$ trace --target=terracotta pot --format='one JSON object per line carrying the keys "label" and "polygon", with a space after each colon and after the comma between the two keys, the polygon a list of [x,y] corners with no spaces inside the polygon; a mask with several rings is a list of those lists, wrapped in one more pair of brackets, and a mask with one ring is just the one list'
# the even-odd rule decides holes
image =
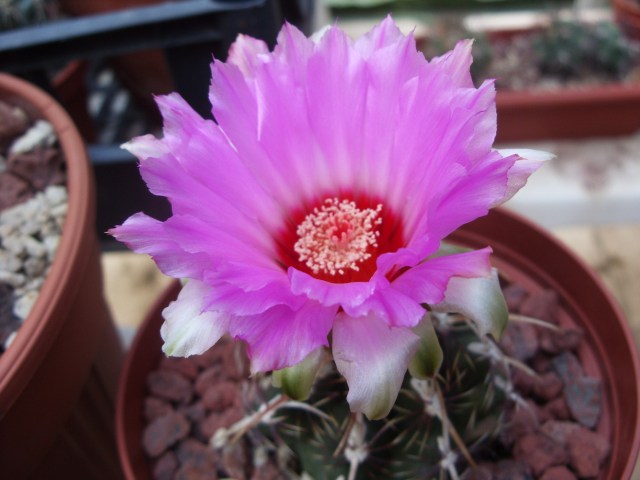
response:
{"label": "terracotta pot", "polygon": [[32,85],[8,75],[0,74],[0,98],[9,103],[18,104],[37,117],[45,119],[53,124],[67,163],[68,211],[57,253],[37,300],[10,347],[0,358],[0,462],[3,478],[72,478],[111,479],[120,477],[112,423],[116,385],[122,358],[122,352],[117,334],[102,295],[102,277],[99,259],[99,246],[94,228],[95,195],[91,170],[80,135],[66,112],[49,96]]}
{"label": "terracotta pot", "polygon": [[567,138],[582,138],[604,136],[613,136],[630,134],[640,129],[640,85],[630,85],[614,84],[609,86],[593,87],[578,90],[569,89],[551,92],[540,91],[534,92],[497,91],[498,130],[497,142]]}
{"label": "terracotta pot", "polygon": [[614,12],[614,16],[621,29],[628,37],[636,40],[640,40],[640,4],[634,0],[612,0]]}
{"label": "terracotta pot", "polygon": [[[576,325],[584,329],[586,339],[579,353],[585,369],[589,375],[602,378],[605,389],[603,414],[597,430],[612,439],[612,451],[604,472],[599,478],[610,480],[630,480],[640,445],[640,388],[638,384],[640,364],[632,335],[623,314],[593,272],[572,253],[539,228],[520,217],[506,211],[494,210],[487,216],[463,227],[452,236],[452,240],[473,247],[493,246],[494,251],[493,262],[506,276],[533,291],[545,288],[554,288],[560,296],[562,309],[561,322],[567,325]],[[145,480],[150,478],[149,466],[141,447],[143,424],[142,412],[147,373],[156,368],[162,357],[159,329],[162,323],[161,311],[179,292],[179,282],[174,282],[149,313],[135,338],[125,363],[119,386],[116,419],[119,454],[127,479]]]}

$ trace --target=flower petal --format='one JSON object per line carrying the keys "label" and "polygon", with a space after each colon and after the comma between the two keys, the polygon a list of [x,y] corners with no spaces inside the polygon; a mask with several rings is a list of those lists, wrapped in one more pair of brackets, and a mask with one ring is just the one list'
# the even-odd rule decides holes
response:
{"label": "flower petal", "polygon": [[349,315],[355,317],[364,316],[368,314],[374,314],[379,318],[384,320],[389,326],[396,327],[413,327],[417,325],[425,314],[425,310],[418,302],[401,290],[397,289],[392,285],[387,285],[383,287],[379,286],[373,294],[364,302],[360,305],[354,307],[343,305],[344,311]]}
{"label": "flower petal", "polygon": [[497,270],[493,269],[491,277],[477,278],[467,278],[455,277],[451,279],[447,287],[444,299],[440,304],[434,306],[434,310],[445,312],[454,312],[462,314],[471,319],[477,326],[482,335],[492,334],[498,340],[508,323],[508,310],[499,282]]}
{"label": "flower petal", "polygon": [[372,294],[375,289],[375,283],[369,282],[333,283],[317,279],[306,273],[298,270],[294,268],[290,268],[288,272],[292,292],[297,295],[305,295],[309,298],[316,301],[325,306],[341,305],[344,306],[355,306],[359,305],[367,299]]}
{"label": "flower petal", "polygon": [[248,345],[248,353],[251,360],[251,373],[265,371],[278,370],[298,364],[313,351],[322,346],[328,346],[327,336],[331,329],[338,307],[324,307],[312,301],[307,301],[299,310],[295,311],[285,306],[276,306],[258,315],[234,318],[230,324],[229,331],[232,336],[246,341]]}
{"label": "flower petal", "polygon": [[543,163],[553,159],[555,155],[542,151],[527,149],[501,149],[497,151],[504,157],[508,157],[512,155],[518,155],[514,165],[508,170],[508,187],[504,197],[497,202],[494,207],[507,201],[525,185],[529,176],[540,168]]}
{"label": "flower petal", "polygon": [[[230,313],[236,316],[244,316],[260,314],[277,305],[285,305],[294,310],[298,310],[307,301],[306,297],[293,295],[285,276],[281,274],[281,278],[276,278],[268,273],[261,276],[265,279],[263,284],[254,289],[250,289],[255,284],[240,281],[246,289],[240,288],[226,281],[218,282],[212,282],[212,292],[208,297],[207,309],[219,309]],[[253,275],[252,280],[256,280],[255,276],[263,274],[264,270],[253,269],[249,269]]]}
{"label": "flower petal", "polygon": [[229,323],[229,317],[223,312],[203,311],[203,303],[209,291],[209,287],[199,281],[191,280],[183,287],[177,299],[164,309],[162,313],[165,320],[160,332],[164,342],[163,349],[164,353],[170,356],[186,356],[202,354],[215,344],[227,331]]}
{"label": "flower petal", "polygon": [[492,250],[489,246],[484,249],[462,253],[443,256],[429,259],[413,268],[409,269],[393,281],[392,285],[395,289],[403,292],[417,303],[436,304],[443,300],[447,286],[454,277],[462,277],[469,278],[490,276],[491,270],[489,259]]}
{"label": "flower petal", "polygon": [[261,55],[268,55],[269,51],[267,44],[263,41],[243,34],[239,34],[231,46],[228,53],[227,62],[237,66],[246,77],[252,77],[254,69],[260,62]]}
{"label": "flower petal", "polygon": [[449,78],[453,85],[460,87],[473,87],[473,81],[471,76],[470,69],[473,60],[472,55],[473,40],[461,40],[456,45],[453,50],[439,57],[432,59],[431,63],[440,67]]}
{"label": "flower petal", "polygon": [[126,244],[129,248],[138,253],[150,255],[164,274],[177,278],[202,278],[206,270],[211,267],[210,259],[204,252],[185,253],[177,240],[167,233],[164,223],[147,216],[142,213],[137,213],[128,218],[122,225],[112,228],[108,232],[118,240]]}
{"label": "flower petal", "polygon": [[349,388],[347,399],[353,412],[362,412],[370,419],[380,419],[387,415],[395,402],[408,366],[418,347],[419,337],[408,329],[389,327],[384,320],[373,315],[355,318],[340,313],[336,319],[333,331],[332,350],[337,369],[346,378]]}
{"label": "flower petal", "polygon": [[363,58],[370,58],[376,51],[385,47],[404,40],[405,36],[400,30],[392,19],[391,15],[387,15],[382,22],[374,26],[371,30],[360,37],[356,40],[354,46],[357,51],[361,54]]}

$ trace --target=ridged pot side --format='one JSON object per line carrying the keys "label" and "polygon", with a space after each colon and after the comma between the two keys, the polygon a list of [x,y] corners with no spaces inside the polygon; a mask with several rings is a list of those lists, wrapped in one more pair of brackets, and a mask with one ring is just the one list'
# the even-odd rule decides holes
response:
{"label": "ridged pot side", "polygon": [[10,347],[0,358],[0,465],[6,478],[118,478],[120,474],[115,461],[115,448],[111,423],[116,383],[122,356],[121,347],[102,294],[102,275],[99,260],[99,247],[95,230],[95,192],[92,174],[84,145],[77,130],[66,112],[48,95],[29,83],[0,73],[0,99],[11,104],[19,105],[36,118],[47,119],[53,126],[66,161],[68,198],[68,211],[56,256],[36,302]]}
{"label": "ridged pot side", "polygon": [[[640,376],[640,363],[634,340],[624,315],[594,273],[570,251],[541,229],[524,219],[505,210],[495,209],[487,216],[466,225],[453,234],[450,240],[475,248],[491,245],[494,251],[493,261],[506,276],[533,291],[553,287],[558,293],[562,311],[560,317],[562,325],[582,327],[587,335],[579,354],[587,373],[602,379],[605,387],[602,416],[596,430],[612,439],[612,451],[599,480],[630,480],[640,446],[640,391],[637,381]],[[128,354],[119,385],[116,422],[119,455],[127,479],[145,480],[151,478],[148,462],[144,455],[141,442],[143,427],[142,415],[147,373],[156,368],[162,357],[159,329],[163,321],[161,312],[178,294],[181,285],[176,281],[163,293],[142,324]]]}

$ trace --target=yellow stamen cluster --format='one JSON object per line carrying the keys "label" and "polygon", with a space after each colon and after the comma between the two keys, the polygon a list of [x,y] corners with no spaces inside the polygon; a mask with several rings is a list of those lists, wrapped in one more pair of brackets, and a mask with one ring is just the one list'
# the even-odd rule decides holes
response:
{"label": "yellow stamen cluster", "polygon": [[299,260],[305,264],[314,274],[320,273],[334,275],[338,274],[343,275],[347,269],[359,271],[359,264],[372,257],[370,250],[378,247],[377,240],[380,234],[378,226],[383,222],[379,215],[382,209],[381,203],[374,209],[369,208],[359,209],[354,201],[344,200],[340,201],[336,198],[325,199],[323,206],[319,208],[314,208],[313,212],[307,215],[297,228],[296,232],[298,239],[294,246],[294,250],[299,256]]}

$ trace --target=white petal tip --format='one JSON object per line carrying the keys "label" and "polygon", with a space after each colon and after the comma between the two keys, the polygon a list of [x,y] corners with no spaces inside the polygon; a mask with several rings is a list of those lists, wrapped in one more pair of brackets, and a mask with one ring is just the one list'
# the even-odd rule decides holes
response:
{"label": "white petal tip", "polygon": [[532,161],[540,162],[544,162],[552,160],[557,156],[552,153],[540,150],[528,149],[499,149],[498,151],[503,157],[507,157],[512,155],[516,155],[524,159]]}

